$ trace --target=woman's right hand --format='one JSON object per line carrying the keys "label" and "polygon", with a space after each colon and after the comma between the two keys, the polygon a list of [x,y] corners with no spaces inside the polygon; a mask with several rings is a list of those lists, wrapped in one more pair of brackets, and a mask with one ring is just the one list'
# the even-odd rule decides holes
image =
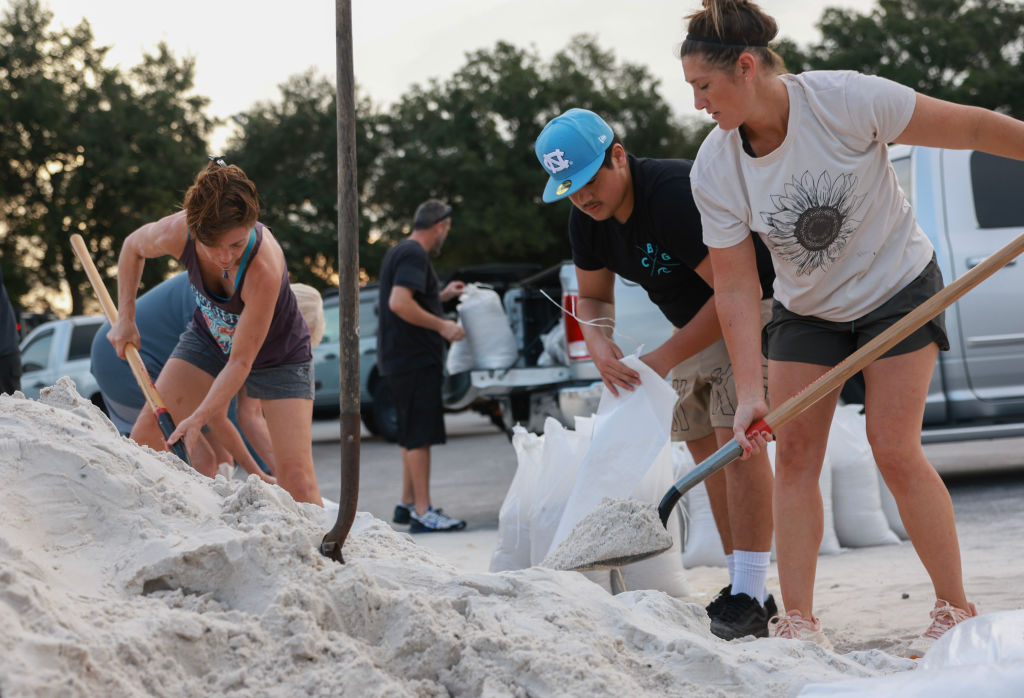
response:
{"label": "woman's right hand", "polygon": [[739,459],[744,460],[750,456],[759,453],[771,439],[765,437],[764,432],[759,432],[750,438],[747,437],[747,432],[753,424],[768,414],[768,407],[764,400],[745,402],[741,401],[738,405],[734,419],[734,438],[744,451]]}
{"label": "woman's right hand", "polygon": [[113,346],[117,355],[122,359],[126,359],[125,350],[126,345],[130,344],[134,346],[138,349],[141,345],[141,338],[136,324],[131,321],[122,320],[119,318],[111,327],[106,336]]}

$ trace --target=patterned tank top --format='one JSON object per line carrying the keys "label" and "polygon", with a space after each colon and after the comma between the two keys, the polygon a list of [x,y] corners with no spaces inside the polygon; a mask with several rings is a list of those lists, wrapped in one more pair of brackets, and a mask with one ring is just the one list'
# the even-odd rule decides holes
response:
{"label": "patterned tank top", "polygon": [[[192,325],[211,347],[225,356],[230,355],[235,328],[245,305],[241,297],[249,262],[259,253],[265,226],[257,222],[250,234],[249,241],[240,263],[232,295],[226,299],[215,294],[204,285],[197,256],[195,239],[189,234],[180,261],[186,269],[197,306],[192,319]],[[282,277],[272,320],[265,339],[253,363],[253,368],[264,368],[307,361],[311,359],[310,333],[289,284],[287,270]]]}

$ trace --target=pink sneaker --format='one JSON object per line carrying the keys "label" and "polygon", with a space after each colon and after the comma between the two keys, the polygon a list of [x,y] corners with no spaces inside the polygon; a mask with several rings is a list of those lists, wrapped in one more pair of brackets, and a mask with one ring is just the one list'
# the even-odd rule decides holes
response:
{"label": "pink sneaker", "polygon": [[799,611],[793,610],[782,616],[776,616],[769,620],[769,632],[771,637],[789,639],[793,639],[813,642],[826,649],[832,651],[833,647],[821,628],[820,620],[812,616],[809,620],[804,618]]}
{"label": "pink sneaker", "polygon": [[938,599],[930,613],[933,622],[924,633],[909,644],[908,651],[910,657],[916,659],[922,657],[934,643],[938,639],[954,626],[970,618],[978,615],[975,604],[968,602],[969,611],[955,607],[945,600]]}

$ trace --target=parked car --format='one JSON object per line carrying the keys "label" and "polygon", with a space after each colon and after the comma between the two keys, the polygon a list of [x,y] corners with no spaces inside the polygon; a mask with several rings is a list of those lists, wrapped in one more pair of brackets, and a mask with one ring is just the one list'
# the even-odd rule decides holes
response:
{"label": "parked car", "polygon": [[20,344],[22,366],[21,391],[28,397],[38,399],[41,389],[53,385],[63,376],[69,376],[75,383],[78,393],[103,409],[104,407],[98,384],[90,371],[90,353],[94,336],[104,321],[103,315],[77,316],[43,323],[30,332]]}

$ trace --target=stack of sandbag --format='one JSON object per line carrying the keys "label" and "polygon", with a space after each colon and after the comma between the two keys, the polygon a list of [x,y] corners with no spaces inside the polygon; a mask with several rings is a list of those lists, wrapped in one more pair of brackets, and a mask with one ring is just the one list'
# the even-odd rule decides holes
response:
{"label": "stack of sandbag", "polygon": [[[829,440],[819,480],[824,516],[824,528],[819,554],[836,554],[843,548],[854,548],[898,543],[907,537],[892,496],[879,473],[867,440],[865,422],[859,405],[837,406],[830,430]],[[725,556],[713,517],[705,485],[701,483],[684,495],[681,501],[684,510],[683,565],[688,568],[703,565],[726,566]],[[684,474],[696,467],[684,443],[672,444],[676,470]],[[775,442],[769,442],[768,455],[774,472],[775,462]],[[774,537],[772,548],[774,560]]]}
{"label": "stack of sandbag", "polygon": [[[676,396],[671,387],[634,355],[623,361],[642,374],[642,385],[633,391],[621,391],[618,398],[606,392],[594,417],[576,419],[575,429],[568,429],[549,417],[542,436],[531,435],[517,426],[512,441],[517,454],[517,471],[499,514],[499,542],[491,561],[490,571],[517,569],[540,563],[603,498],[629,496],[656,506],[679,475],[673,468],[669,435],[671,415]],[[674,548],[659,556],[620,568],[626,589],[656,589],[680,598],[689,594],[682,565],[679,535],[673,535]],[[610,590],[608,571],[582,573]],[[679,532],[678,513],[669,522],[669,532]]]}
{"label": "stack of sandbag", "polygon": [[447,370],[450,375],[476,369],[504,369],[512,367],[518,359],[518,347],[512,330],[498,294],[492,289],[481,284],[467,284],[460,298],[457,308],[459,323],[466,332],[465,338],[452,344],[447,357]]}

